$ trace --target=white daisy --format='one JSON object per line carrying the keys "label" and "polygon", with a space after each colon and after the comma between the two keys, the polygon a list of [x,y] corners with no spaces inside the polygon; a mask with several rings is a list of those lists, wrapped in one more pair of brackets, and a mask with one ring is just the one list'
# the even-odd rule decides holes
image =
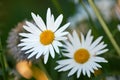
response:
{"label": "white daisy", "polygon": [[36,55],[36,59],[37,59],[42,55],[44,55],[44,63],[48,63],[47,62],[49,56],[49,52],[53,59],[55,56],[55,50],[58,54],[59,52],[59,47],[63,45],[62,44],[60,41],[63,41],[67,39],[68,38],[64,36],[68,34],[68,32],[64,30],[71,24],[69,23],[65,24],[64,26],[60,27],[60,25],[63,19],[63,15],[62,14],[58,16],[56,20],[54,20],[54,17],[52,13],[51,15],[51,11],[50,8],[48,8],[46,18],[46,26],[45,24],[41,17],[38,15],[33,14],[35,13],[31,13],[32,17],[35,22],[35,24],[29,23],[31,22],[26,21],[26,25],[23,26],[24,29],[30,33],[20,33],[20,37],[21,36],[25,38],[21,39],[21,43],[17,46],[21,46],[22,47],[21,50],[26,52],[25,53],[25,54],[29,53],[31,54],[27,57],[30,58]]}
{"label": "white daisy", "polygon": [[108,45],[104,44],[104,42],[100,42],[102,39],[102,37],[97,38],[94,42],[92,42],[93,40],[93,36],[91,36],[91,31],[90,29],[86,36],[86,38],[84,37],[82,33],[81,34],[81,40],[79,40],[79,38],[76,32],[77,31],[73,31],[73,33],[71,36],[70,34],[68,35],[69,41],[66,41],[65,44],[67,44],[63,47],[65,48],[64,51],[67,52],[69,53],[66,53],[62,54],[66,57],[68,57],[68,59],[60,60],[56,62],[59,64],[55,69],[58,69],[59,73],[61,71],[65,71],[70,70],[69,75],[68,73],[68,77],[74,74],[75,73],[77,73],[77,78],[79,78],[81,73],[83,73],[83,75],[86,75],[86,73],[89,78],[90,76],[90,72],[94,73],[94,70],[98,70],[97,69],[102,67],[97,63],[102,62],[107,62],[104,58],[100,57],[97,56],[104,53],[109,50],[104,48]]}

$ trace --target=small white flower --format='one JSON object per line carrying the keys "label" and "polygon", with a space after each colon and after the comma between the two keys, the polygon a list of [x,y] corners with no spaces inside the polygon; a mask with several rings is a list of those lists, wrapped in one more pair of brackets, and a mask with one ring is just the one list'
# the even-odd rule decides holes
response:
{"label": "small white flower", "polygon": [[22,51],[26,51],[25,54],[29,53],[31,54],[27,57],[30,58],[36,55],[36,59],[37,59],[42,55],[44,55],[44,63],[47,63],[49,55],[49,53],[52,57],[53,59],[55,56],[55,50],[58,54],[59,52],[59,47],[63,45],[62,44],[60,41],[63,41],[67,39],[68,38],[64,36],[68,34],[68,32],[64,30],[71,24],[69,23],[65,24],[65,25],[60,27],[60,25],[63,19],[63,15],[62,14],[58,16],[56,20],[54,20],[54,17],[52,13],[51,15],[51,11],[50,8],[48,8],[46,18],[46,26],[45,24],[41,17],[38,15],[33,14],[35,13],[31,13],[32,17],[35,22],[35,24],[29,23],[31,22],[26,21],[26,25],[23,26],[24,29],[30,33],[20,33],[20,37],[21,36],[25,38],[21,39],[21,43],[17,46],[22,46]]}
{"label": "small white flower", "polygon": [[95,69],[96,71],[99,67],[100,68],[102,67],[97,63],[102,62],[107,62],[104,58],[97,56],[104,53],[108,51],[109,50],[104,48],[108,45],[104,44],[104,42],[99,42],[101,41],[103,37],[101,37],[97,38],[94,42],[92,42],[93,40],[93,36],[91,36],[91,31],[90,29],[86,36],[86,38],[84,37],[82,33],[81,34],[81,40],[79,40],[79,38],[76,32],[77,31],[73,31],[73,33],[71,36],[70,34],[68,35],[69,41],[66,41],[65,44],[67,44],[63,47],[65,48],[64,51],[67,52],[69,53],[66,53],[62,54],[66,57],[68,57],[68,59],[60,60],[56,62],[59,64],[55,69],[58,69],[59,73],[61,71],[65,71],[70,70],[69,75],[68,73],[68,77],[74,74],[75,73],[77,73],[77,78],[79,78],[81,73],[83,73],[83,75],[86,75],[86,73],[89,78],[90,76],[91,71],[93,74]]}
{"label": "small white flower", "polygon": [[120,25],[117,26],[119,31],[120,31]]}

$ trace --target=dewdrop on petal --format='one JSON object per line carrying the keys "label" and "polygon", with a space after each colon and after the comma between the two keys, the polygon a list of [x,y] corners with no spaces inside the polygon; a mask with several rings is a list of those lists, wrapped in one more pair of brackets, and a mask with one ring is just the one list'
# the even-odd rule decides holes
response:
{"label": "dewdrop on petal", "polygon": [[55,21],[54,16],[55,15],[51,14],[51,12],[50,8],[48,8],[46,18],[46,25],[40,16],[38,15],[33,14],[35,13],[31,13],[33,19],[35,23],[36,24],[34,24],[30,22],[26,21],[26,25],[23,25],[23,28],[28,32],[24,33],[23,33],[18,34],[22,37],[21,42],[18,46],[23,48],[20,49],[22,50],[20,51],[25,51],[25,54],[29,54],[28,59],[33,58],[31,57],[35,56],[37,60],[42,54],[44,57],[44,63],[48,63],[47,62],[50,54],[52,58],[55,58],[55,53],[56,51],[59,55],[60,50],[59,52],[59,46],[60,48],[63,44],[60,42],[65,40],[67,39],[66,34],[67,36],[68,32],[64,30],[71,24],[69,23],[68,23],[60,27],[60,25],[63,19],[63,15],[62,14],[58,16],[56,20]]}
{"label": "dewdrop on petal", "polygon": [[68,77],[76,73],[77,73],[77,78],[79,78],[82,72],[83,75],[87,75],[89,78],[91,75],[91,73],[94,73],[94,70],[99,70],[97,69],[103,67],[97,63],[103,62],[107,63],[108,61],[101,57],[99,55],[104,53],[108,51],[108,49],[106,49],[107,45],[102,42],[101,41],[103,37],[102,36],[98,37],[94,42],[93,40],[93,36],[91,36],[91,30],[89,30],[86,36],[86,39],[82,33],[81,34],[80,33],[81,37],[80,39],[78,35],[75,30],[74,32],[73,30],[72,36],[70,33],[68,36],[69,41],[65,41],[65,45],[63,47],[64,49],[62,50],[66,52],[63,52],[63,55],[68,58],[67,59],[59,60],[57,61],[58,65],[55,69],[59,70],[58,71],[58,72],[71,70],[70,71],[68,74]]}
{"label": "dewdrop on petal", "polygon": [[33,78],[32,77],[33,73],[32,75],[32,68],[31,70],[32,64],[30,61],[21,61],[16,64],[16,69],[21,76],[27,79]]}

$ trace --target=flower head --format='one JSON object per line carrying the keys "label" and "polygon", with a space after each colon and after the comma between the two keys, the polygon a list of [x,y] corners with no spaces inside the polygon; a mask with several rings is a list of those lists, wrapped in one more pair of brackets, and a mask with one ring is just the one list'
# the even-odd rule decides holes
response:
{"label": "flower head", "polygon": [[65,48],[64,51],[68,53],[66,53],[62,54],[66,57],[68,57],[68,59],[60,60],[56,62],[59,64],[55,69],[58,69],[58,71],[65,71],[70,70],[69,74],[67,75],[69,76],[73,75],[76,71],[77,75],[77,78],[79,78],[81,73],[83,73],[83,75],[86,75],[86,73],[89,78],[90,76],[90,72],[94,73],[94,70],[98,70],[97,69],[102,67],[97,63],[102,62],[107,62],[104,58],[97,56],[104,53],[109,50],[104,48],[108,45],[104,44],[104,42],[100,42],[102,39],[102,37],[97,38],[94,42],[93,40],[93,36],[91,36],[91,30],[89,30],[86,36],[86,38],[84,37],[82,33],[81,34],[81,41],[79,38],[76,32],[77,31],[73,31],[73,33],[71,36],[70,34],[68,35],[69,41],[66,41],[65,44],[67,44],[63,47]]}
{"label": "flower head", "polygon": [[49,55],[49,53],[52,57],[53,59],[55,56],[55,52],[59,53],[59,47],[63,45],[62,44],[60,41],[63,41],[67,39],[65,36],[66,34],[67,36],[68,32],[63,31],[68,27],[70,23],[65,24],[64,26],[60,27],[61,21],[62,23],[63,16],[62,14],[58,16],[56,20],[54,20],[54,17],[52,13],[51,15],[51,11],[49,7],[47,11],[46,22],[46,26],[45,24],[41,17],[38,15],[33,14],[35,13],[31,13],[32,17],[35,22],[35,24],[33,24],[27,21],[26,22],[27,25],[24,25],[23,27],[25,30],[29,32],[30,33],[20,33],[20,37],[21,36],[25,38],[21,39],[21,43],[17,46],[22,46],[22,51],[25,51],[26,54],[31,53],[28,57],[29,58],[30,58],[36,55],[36,59],[37,59],[42,55],[44,55],[44,63],[46,63],[48,59]]}

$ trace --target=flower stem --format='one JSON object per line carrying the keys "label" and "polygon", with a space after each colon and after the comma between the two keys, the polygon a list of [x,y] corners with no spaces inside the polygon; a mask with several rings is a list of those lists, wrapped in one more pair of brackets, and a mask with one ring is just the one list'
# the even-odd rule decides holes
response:
{"label": "flower stem", "polygon": [[93,9],[97,17],[103,28],[108,37],[112,44],[119,56],[120,56],[120,50],[118,49],[120,49],[115,40],[112,34],[108,28],[108,27],[101,16],[99,11],[94,3],[94,1],[92,0],[88,0],[89,3]]}
{"label": "flower stem", "polygon": [[4,61],[5,63],[4,58],[4,56],[2,48],[1,38],[0,40],[0,57],[1,61],[0,59],[1,62],[3,74],[3,79],[6,80],[7,80],[6,78],[6,74],[5,65]]}

